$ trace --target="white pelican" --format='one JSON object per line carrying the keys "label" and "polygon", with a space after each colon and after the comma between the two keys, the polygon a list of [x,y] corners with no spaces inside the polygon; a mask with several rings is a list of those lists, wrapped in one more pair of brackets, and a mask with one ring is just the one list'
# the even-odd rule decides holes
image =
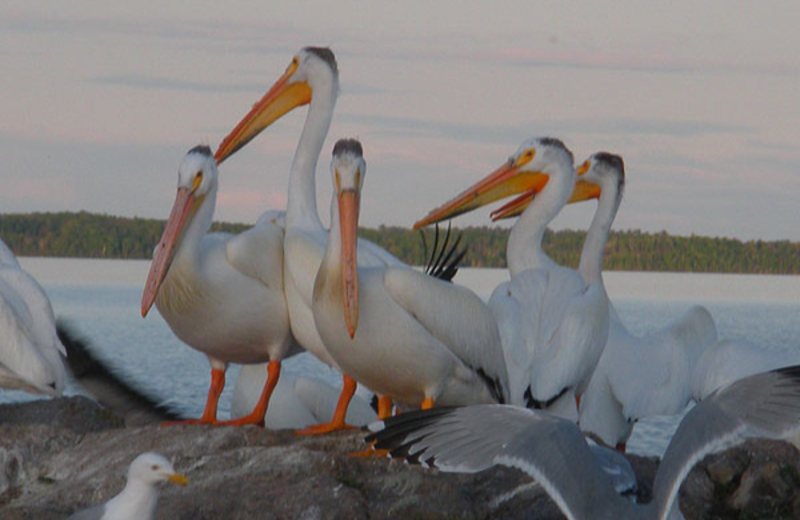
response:
{"label": "white pelican", "polygon": [[[173,209],[155,253],[142,298],[142,316],[146,315],[154,302],[171,329],[182,341],[207,355],[212,370],[211,383],[203,416],[195,422],[210,424],[262,424],[271,393],[279,377],[281,361],[295,344],[291,335],[283,288],[283,228],[273,219],[263,218],[253,227],[237,235],[222,233],[207,234],[213,218],[218,187],[218,170],[208,146],[197,146],[187,153],[178,171],[178,189]],[[227,366],[230,362],[246,364],[267,362],[269,376],[257,405],[249,416],[226,422],[217,421],[217,404],[224,385]]]}
{"label": "white pelican", "polygon": [[162,455],[153,452],[140,454],[132,461],[128,469],[126,487],[117,495],[107,502],[75,513],[66,520],[118,520],[127,519],[154,520],[158,497],[158,491],[155,485],[161,482],[169,482],[183,486],[188,484],[187,477],[176,472],[170,462]]}
{"label": "white pelican", "polygon": [[[494,289],[489,304],[499,327],[510,384],[510,403],[549,410],[568,416],[576,416],[575,397],[583,392],[599,359],[608,332],[608,302],[601,284],[594,276],[559,266],[541,250],[541,241],[547,225],[568,201],[576,186],[576,174],[571,153],[560,140],[549,138],[537,138],[524,142],[503,166],[414,225],[418,227],[463,213],[516,193],[530,191],[538,192],[535,199],[522,214],[509,235],[507,257],[511,279]],[[592,191],[586,191],[572,201],[584,200],[592,196]]]}
{"label": "white pelican", "polygon": [[615,493],[610,481],[597,465],[583,435],[574,423],[549,414],[510,405],[481,405],[410,412],[375,423],[369,427],[375,433],[365,438],[376,449],[389,449],[390,455],[432,465],[445,471],[468,473],[481,471],[495,465],[515,467],[536,478],[569,520],[663,520],[667,518],[682,518],[676,501],[680,485],[693,466],[706,455],[739,444],[747,437],[786,438],[800,431],[800,365],[752,376],[723,387],[690,411],[683,419],[660,463],[653,485],[653,501],[642,505],[633,503]]}
{"label": "white pelican", "polygon": [[[327,364],[339,368],[322,341],[314,323],[312,304],[314,282],[329,237],[319,218],[316,201],[315,175],[318,158],[330,125],[338,92],[338,70],[334,54],[328,48],[306,47],[293,58],[285,72],[263,97],[221,143],[216,155],[220,163],[293,108],[309,104],[306,120],[291,167],[286,215],[286,230],[284,244],[284,285],[292,332],[300,345]],[[324,433],[347,427],[344,420],[348,403],[356,387],[355,381],[344,373],[344,383],[339,404],[330,423],[307,428],[304,433]],[[405,265],[389,253],[370,242],[358,240],[358,248],[361,265]]]}
{"label": "white pelican", "polygon": [[[596,440],[623,451],[636,421],[645,417],[657,415],[673,415],[683,411],[691,398],[689,383],[693,368],[704,348],[716,341],[716,329],[712,318],[705,308],[698,306],[693,307],[669,326],[640,338],[631,335],[621,321],[613,305],[609,302],[610,311],[608,340],[581,402],[580,411],[580,427]],[[602,277],[603,250],[623,196],[625,177],[622,157],[605,152],[598,152],[585,161],[577,171],[583,172],[572,199],[579,198],[578,191],[584,190],[592,196],[599,196],[597,209],[586,237],[579,270],[586,279],[598,280],[607,299]],[[531,200],[523,196],[495,213],[495,218],[504,218],[520,213]]]}
{"label": "white pelican", "polygon": [[[683,410],[691,398],[689,384],[692,369],[704,348],[716,340],[716,329],[712,318],[705,308],[696,306],[671,325],[641,338],[631,335],[622,323],[613,305],[609,302],[610,313],[608,340],[580,405],[580,427],[607,445],[623,450],[636,420],[653,415],[673,415]],[[607,298],[602,277],[603,250],[623,196],[625,177],[623,160],[620,156],[600,151],[592,156],[578,168],[583,172],[580,185],[594,185],[599,191],[598,207],[587,234],[581,257],[579,270],[585,279],[599,283],[603,297]]]}
{"label": "white pelican", "polygon": [[437,404],[491,403],[504,401],[507,381],[497,328],[490,311],[477,295],[462,287],[445,282],[408,268],[358,266],[356,240],[361,188],[367,174],[360,142],[346,138],[335,145],[331,166],[334,188],[331,210],[331,228],[326,250],[317,275],[313,295],[313,313],[317,329],[338,365],[370,389],[407,406],[429,408]]}
{"label": "white pelican", "polygon": [[67,355],[57,336],[52,306],[44,290],[32,276],[22,269],[11,250],[0,239],[0,388],[23,390],[27,392],[52,396],[60,396],[64,388],[65,372],[60,355]]}

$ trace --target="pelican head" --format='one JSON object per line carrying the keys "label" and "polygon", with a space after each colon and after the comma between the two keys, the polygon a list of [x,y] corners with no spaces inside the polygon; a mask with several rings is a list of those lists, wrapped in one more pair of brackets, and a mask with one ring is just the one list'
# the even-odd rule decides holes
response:
{"label": "pelican head", "polygon": [[334,147],[331,167],[334,189],[338,204],[341,241],[341,272],[344,316],[347,328],[351,338],[355,335],[359,317],[358,300],[357,242],[357,231],[361,191],[366,173],[366,165],[361,144],[357,139],[340,139]]}
{"label": "pelican head", "polygon": [[162,236],[156,248],[144,290],[141,309],[142,316],[146,316],[156,298],[159,289],[169,269],[179,244],[184,234],[207,195],[217,188],[217,167],[210,148],[204,145],[198,145],[187,152],[179,168],[177,193],[170,216]]}
{"label": "pelican head", "polygon": [[541,192],[553,176],[566,176],[564,182],[574,182],[573,155],[559,139],[546,137],[534,138],[524,142],[518,149],[503,165],[480,181],[469,188],[456,197],[433,211],[414,225],[414,229],[468,212],[503,198],[525,192],[531,194]]}
{"label": "pelican head", "polygon": [[579,185],[584,183],[594,185],[594,189],[595,197],[599,197],[600,193],[605,186],[616,186],[620,197],[624,187],[625,177],[625,171],[623,159],[618,155],[607,152],[597,152],[591,156],[578,167],[577,171],[580,177],[580,181],[576,185],[576,189],[572,197],[578,196]]}
{"label": "pelican head", "polygon": [[294,56],[283,74],[221,143],[215,155],[216,160],[219,165],[228,157],[245,145],[267,127],[295,108],[311,103],[314,90],[321,90],[326,86],[333,94],[334,100],[338,90],[338,69],[334,53],[327,47],[305,47]]}
{"label": "pelican head", "polygon": [[[597,152],[575,169],[578,178],[573,191],[567,203],[572,203],[599,198],[603,189],[613,182],[617,187],[617,197],[621,197],[624,184],[624,163],[620,156],[606,152]],[[491,213],[492,221],[517,217],[524,211],[534,198],[536,192],[526,192]]]}

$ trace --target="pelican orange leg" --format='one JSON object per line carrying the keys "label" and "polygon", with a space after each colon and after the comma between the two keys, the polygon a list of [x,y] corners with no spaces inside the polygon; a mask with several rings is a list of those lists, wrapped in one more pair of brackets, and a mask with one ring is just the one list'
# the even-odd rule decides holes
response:
{"label": "pelican orange leg", "polygon": [[294,431],[299,435],[312,435],[323,434],[346,429],[355,429],[354,426],[346,424],[345,420],[347,409],[356,389],[356,381],[349,376],[343,374],[343,387],[332,420],[328,423],[309,426],[302,430]]}
{"label": "pelican orange leg", "polygon": [[264,426],[264,421],[270,398],[277,384],[280,375],[281,365],[280,361],[272,361],[268,362],[267,369],[268,376],[258,402],[251,413],[246,416],[237,419],[226,421],[222,421],[215,424],[230,426],[238,426],[252,424]]}
{"label": "pelican orange leg", "polygon": [[224,388],[225,382],[225,370],[222,369],[212,368],[211,375],[211,382],[204,411],[201,418],[188,420],[169,422],[163,423],[162,426],[184,425],[191,424],[216,424],[217,409],[220,396]]}
{"label": "pelican orange leg", "polygon": [[377,419],[382,420],[392,416],[392,398],[388,396],[381,396],[378,400],[378,406]]}

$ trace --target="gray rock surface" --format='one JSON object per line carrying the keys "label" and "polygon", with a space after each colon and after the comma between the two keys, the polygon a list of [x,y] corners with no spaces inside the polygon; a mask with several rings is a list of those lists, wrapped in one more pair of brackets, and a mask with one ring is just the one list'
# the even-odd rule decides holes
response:
{"label": "gray rock surface", "polygon": [[[186,488],[164,485],[161,494],[157,517],[161,519],[383,519],[388,518],[445,519],[563,519],[553,502],[524,473],[500,467],[475,475],[446,474],[380,458],[349,458],[348,453],[363,449],[361,432],[349,432],[314,438],[298,437],[287,431],[272,432],[255,427],[231,428],[192,426],[123,428],[120,420],[88,399],[75,397],[16,405],[0,406],[0,517],[4,520],[33,519],[41,520],[62,519],[77,510],[107,500],[123,487],[126,467],[139,452],[158,451],[173,460],[175,468],[189,477],[190,485]],[[714,518],[800,518],[800,453],[790,444],[753,440],[742,447],[710,457],[692,471],[681,493],[681,507],[687,519]],[[640,480],[642,500],[647,500],[658,461],[651,458],[629,457]]]}

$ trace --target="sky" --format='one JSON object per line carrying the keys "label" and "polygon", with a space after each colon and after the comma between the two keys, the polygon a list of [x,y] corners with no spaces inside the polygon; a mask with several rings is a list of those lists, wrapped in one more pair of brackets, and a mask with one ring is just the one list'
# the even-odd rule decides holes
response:
{"label": "sky", "polygon": [[[284,71],[295,52],[307,45],[330,45],[339,62],[341,94],[318,168],[319,213],[327,220],[330,195],[329,156],[334,142],[343,136],[361,139],[368,167],[361,212],[362,225],[409,225],[497,167],[528,137],[559,136],[580,160],[601,149],[623,155],[626,166],[626,192],[614,228],[767,240],[800,240],[800,52],[800,4],[795,0],[755,3],[743,0],[570,2],[544,1],[349,1],[297,0],[290,2],[140,0],[136,2],[3,0],[0,9],[0,213],[84,210],[128,217],[167,218],[174,198],[178,167],[185,152],[200,142],[214,147]],[[253,223],[263,210],[285,208],[288,172],[307,109],[299,108],[276,123],[221,166],[217,220]],[[587,228],[596,204],[590,202],[568,206],[553,223],[555,230]],[[489,207],[457,219],[456,225],[489,225]]]}

